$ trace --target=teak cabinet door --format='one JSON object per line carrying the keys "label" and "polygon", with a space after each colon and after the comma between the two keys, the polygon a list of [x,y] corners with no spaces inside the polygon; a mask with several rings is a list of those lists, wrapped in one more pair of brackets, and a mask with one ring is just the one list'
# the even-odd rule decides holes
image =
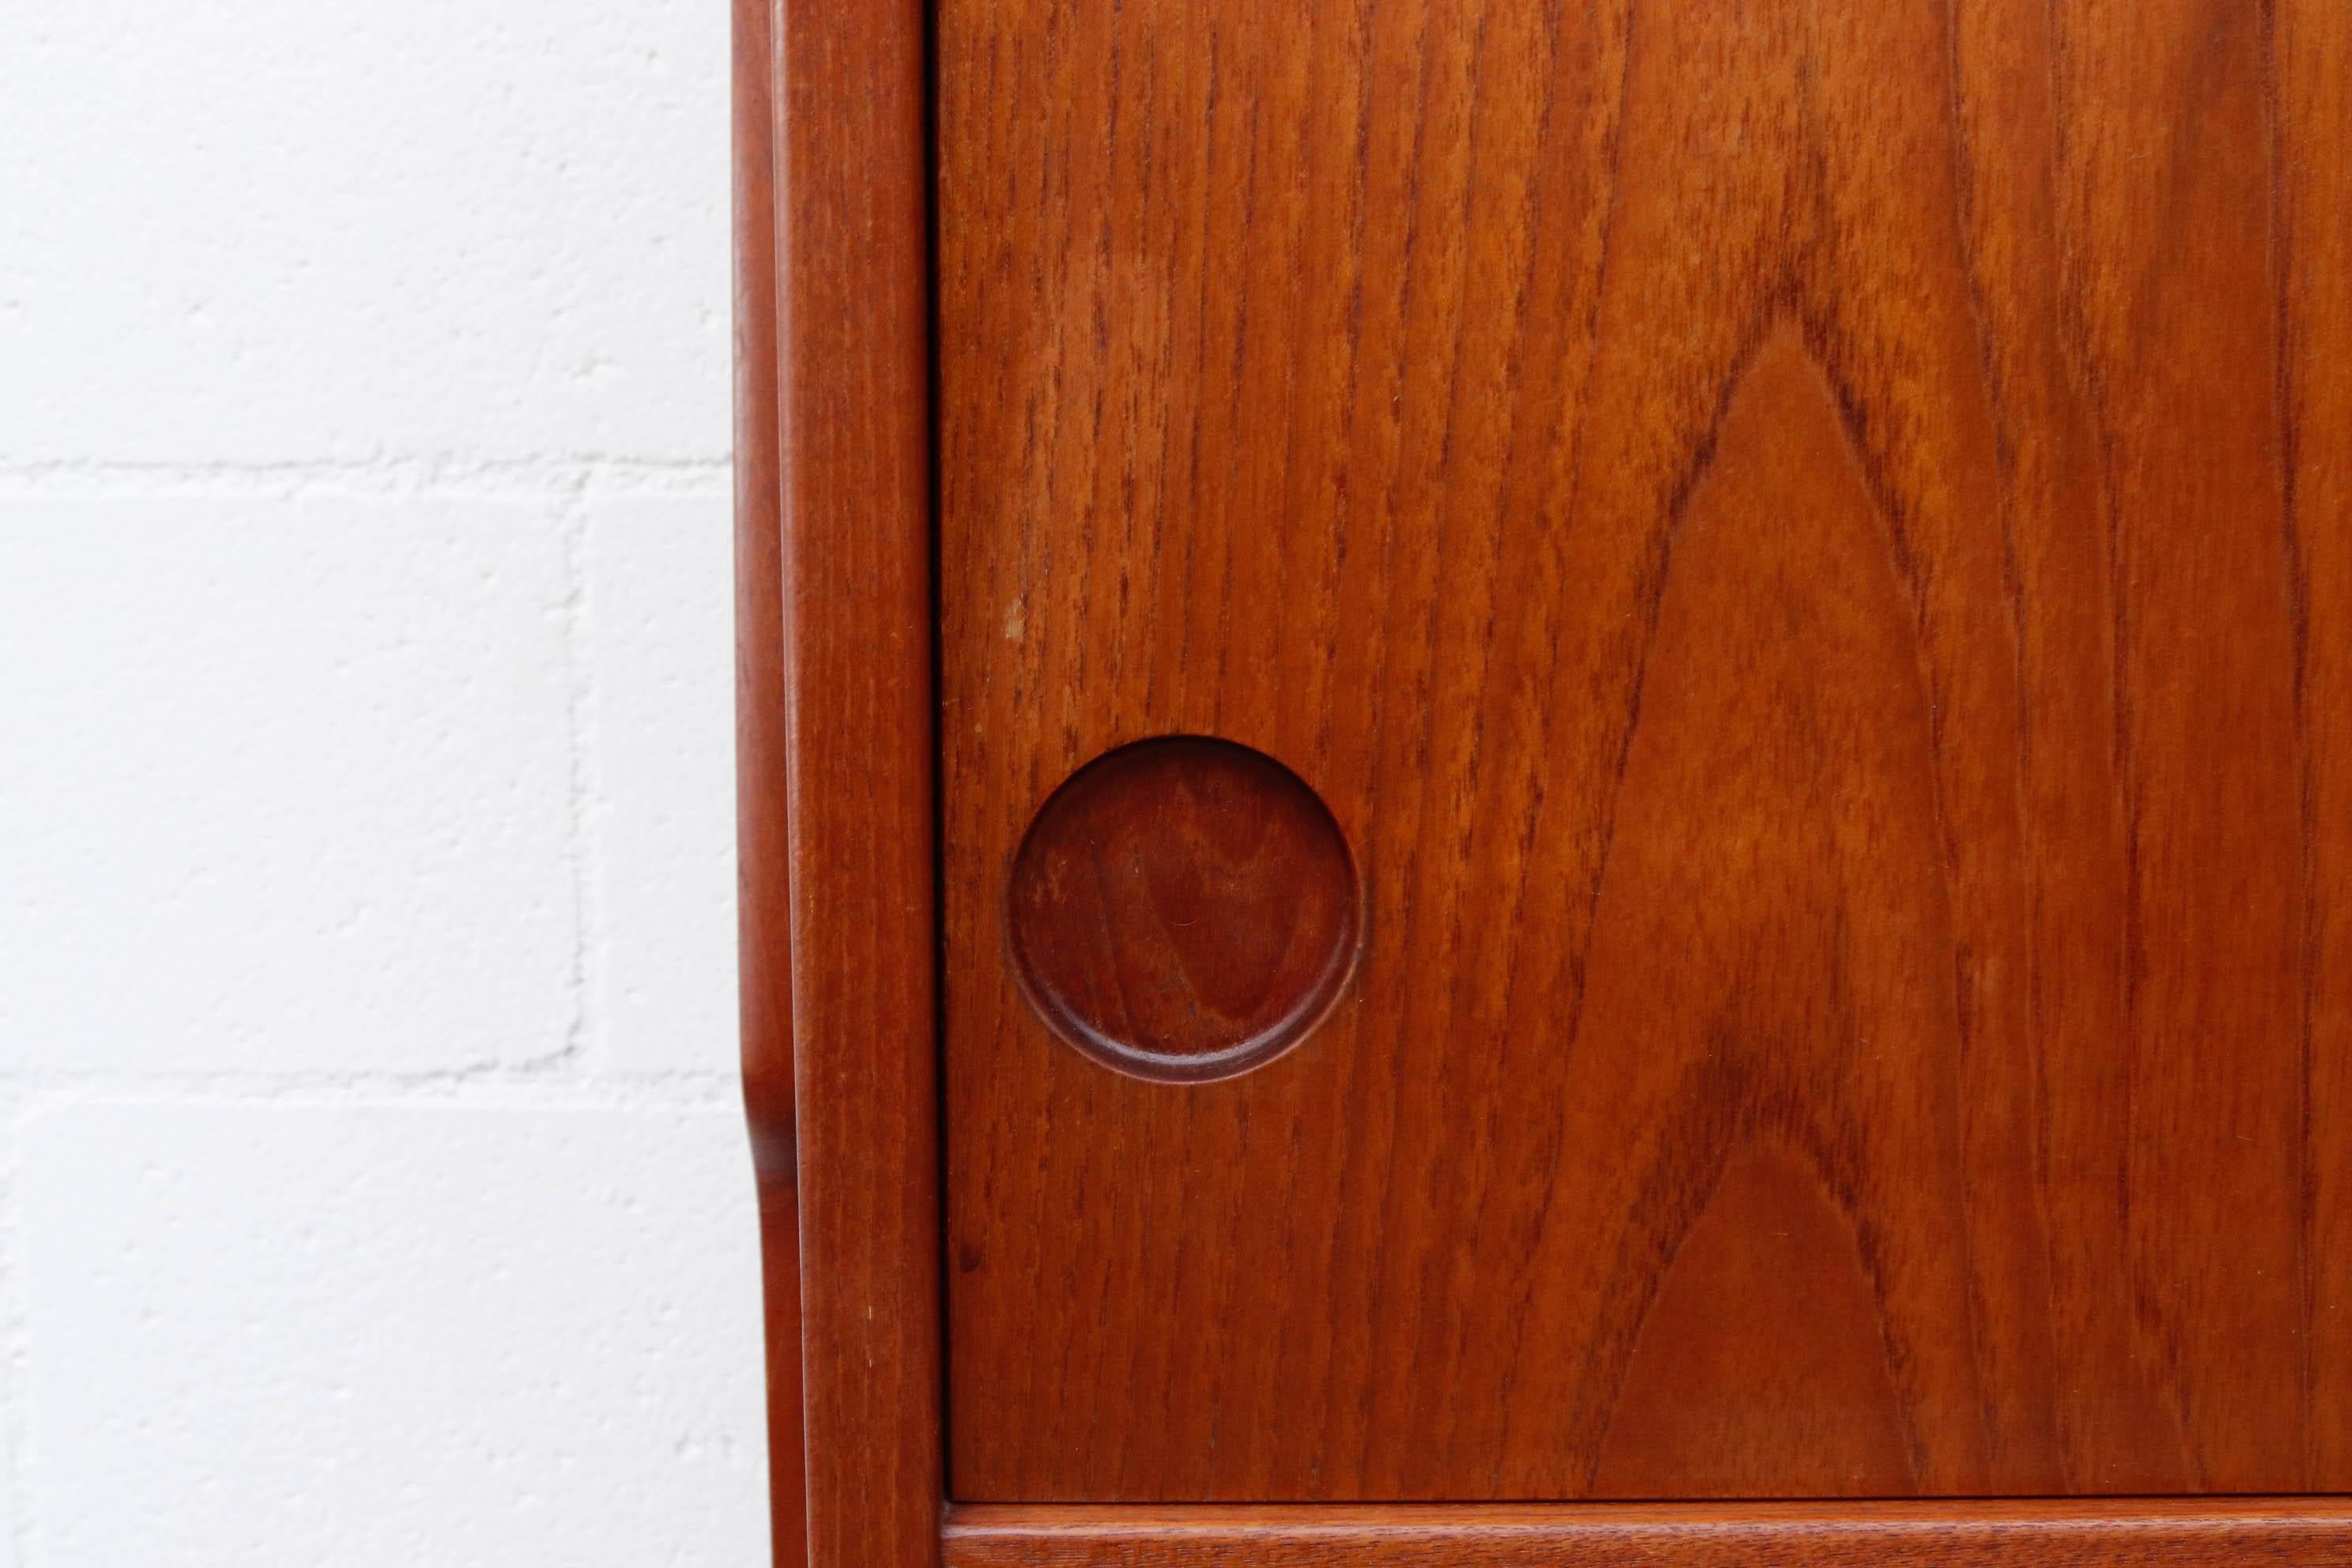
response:
{"label": "teak cabinet door", "polygon": [[1024,1504],[2023,1497],[2352,1492],[2352,7],[2327,0],[938,0],[930,20],[946,1495]]}

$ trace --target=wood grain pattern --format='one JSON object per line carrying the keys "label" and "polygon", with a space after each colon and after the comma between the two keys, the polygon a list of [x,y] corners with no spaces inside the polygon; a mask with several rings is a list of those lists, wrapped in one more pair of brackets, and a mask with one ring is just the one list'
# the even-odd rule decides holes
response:
{"label": "wood grain pattern", "polygon": [[[2352,25],[2338,0],[942,0],[938,9],[942,723],[953,1495],[976,1500],[1328,1500],[2352,1491]],[[1370,932],[1359,983],[1314,1039],[1245,1079],[1179,1089],[1123,1079],[1057,1046],[1024,1006],[1003,964],[1003,878],[1029,815],[1067,773],[1117,743],[1171,731],[1222,735],[1276,756],[1322,795],[1360,857]]]}
{"label": "wood grain pattern", "polygon": [[806,1541],[802,1394],[798,1179],[793,1082],[780,501],[772,0],[735,0],[731,10],[735,422],[735,542],[739,972],[741,1062],[760,1217],[765,1334],[769,1476],[773,1568],[805,1568]]}
{"label": "wood grain pattern", "polygon": [[763,868],[788,890],[791,1021],[798,1181],[807,1556],[814,1568],[935,1568],[942,1486],[932,714],[927,184],[923,7],[915,0],[777,0],[774,10],[778,385],[784,866]]}
{"label": "wood grain pattern", "polygon": [[2234,1502],[2071,1501],[1916,1504],[1589,1505],[1541,1508],[1496,1506],[1129,1509],[982,1506],[955,1508],[946,1527],[945,1568],[2254,1568],[2262,1563],[2313,1568],[2352,1563],[2352,1503],[2268,1500]]}

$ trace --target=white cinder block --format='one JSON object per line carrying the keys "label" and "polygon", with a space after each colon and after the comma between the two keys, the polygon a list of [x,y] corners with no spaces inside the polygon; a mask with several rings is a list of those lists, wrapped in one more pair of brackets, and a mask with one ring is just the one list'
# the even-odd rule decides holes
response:
{"label": "white cinder block", "polygon": [[315,500],[0,503],[0,1067],[399,1071],[525,1060],[563,1048],[574,1013],[577,915],[572,847],[563,535],[555,521],[519,504]]}
{"label": "white cinder block", "polygon": [[[16,1475],[12,1454],[0,1444],[0,1568],[21,1568],[22,1561],[17,1551],[18,1535],[30,1528],[29,1517],[22,1510],[28,1493]],[[14,1393],[5,1383],[0,1383],[0,1392]]]}
{"label": "white cinder block", "polygon": [[37,1499],[34,1558],[44,1568],[331,1563],[340,1568],[549,1564],[568,1568],[742,1567],[765,1560],[756,1251],[745,1141],[734,1112],[91,1106],[37,1118],[26,1148],[31,1483]]}
{"label": "white cinder block", "polygon": [[734,1070],[738,1039],[735,942],[730,500],[711,497],[615,500],[590,509],[586,621],[594,679],[591,719],[592,842],[599,869],[595,908],[598,1031],[614,1064],[631,1070]]}
{"label": "white cinder block", "polygon": [[728,450],[727,8],[709,0],[408,0],[377,6],[305,0],[33,0],[9,8],[0,61],[0,462],[250,463],[378,457],[717,458]]}
{"label": "white cinder block", "polygon": [[17,1131],[19,1108],[9,1095],[0,1091],[0,1568],[22,1568],[17,1539],[30,1525],[26,1507],[30,1493],[20,1477],[16,1445],[24,1426],[23,1366],[17,1353],[23,1303],[20,1268],[21,1237],[12,1223],[19,1208],[16,1199],[16,1173],[20,1164]]}

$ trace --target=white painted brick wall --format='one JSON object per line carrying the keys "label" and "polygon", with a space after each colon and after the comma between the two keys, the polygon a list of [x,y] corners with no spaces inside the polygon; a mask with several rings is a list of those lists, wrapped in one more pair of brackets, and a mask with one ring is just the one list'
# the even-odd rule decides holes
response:
{"label": "white painted brick wall", "polygon": [[734,1066],[725,8],[714,0],[407,0],[393,7],[323,0],[25,0],[0,42],[0,1568],[160,1568],[171,1564],[756,1564],[765,1534],[755,1237]]}

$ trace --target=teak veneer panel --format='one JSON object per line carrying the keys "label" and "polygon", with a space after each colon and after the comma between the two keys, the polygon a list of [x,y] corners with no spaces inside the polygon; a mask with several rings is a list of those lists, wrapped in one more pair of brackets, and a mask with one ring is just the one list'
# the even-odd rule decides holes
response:
{"label": "teak veneer panel", "polygon": [[[935,26],[950,1494],[998,1501],[1523,1500],[2352,1490],[2352,10],[2336,0],[940,0]],[[1214,735],[1267,753],[1320,794],[1354,852],[1366,897],[1362,962],[1328,1020],[1291,1052],[1230,1081],[1171,1086],[1112,1072],[1052,1037],[1008,972],[1005,877],[1032,813],[1072,771],[1122,742]]]}

